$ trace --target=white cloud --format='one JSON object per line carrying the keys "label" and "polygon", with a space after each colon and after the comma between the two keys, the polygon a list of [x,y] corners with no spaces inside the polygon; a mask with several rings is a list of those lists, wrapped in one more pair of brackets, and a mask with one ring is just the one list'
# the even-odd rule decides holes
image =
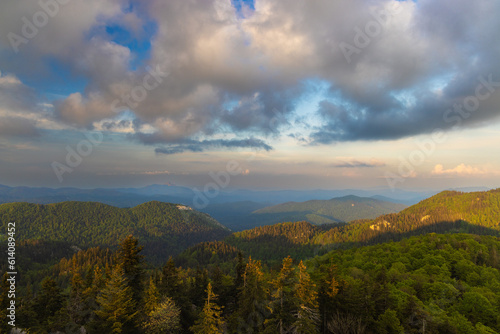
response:
{"label": "white cloud", "polygon": [[445,175],[468,176],[473,176],[482,175],[486,174],[486,171],[482,169],[461,163],[461,164],[453,168],[449,169],[445,169],[443,165],[441,164],[437,164],[434,168],[432,172],[433,175]]}

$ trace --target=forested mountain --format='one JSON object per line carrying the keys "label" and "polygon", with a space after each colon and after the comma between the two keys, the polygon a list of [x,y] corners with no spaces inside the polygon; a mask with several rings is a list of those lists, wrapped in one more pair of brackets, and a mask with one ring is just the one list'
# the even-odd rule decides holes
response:
{"label": "forested mountain", "polygon": [[500,190],[493,190],[485,192],[466,193],[451,191],[445,191],[406,209],[397,214],[383,215],[373,220],[359,220],[346,224],[337,225],[331,224],[320,226],[314,226],[307,222],[285,223],[260,227],[249,230],[234,233],[226,239],[228,243],[261,260],[275,262],[288,255],[301,259],[324,253],[333,248],[347,248],[390,241],[400,240],[405,237],[433,232],[440,233],[466,233],[483,234],[496,236],[500,235]]}
{"label": "forested mountain", "polygon": [[408,208],[397,214],[384,215],[370,221],[358,221],[343,227],[333,228],[316,238],[314,242],[318,244],[358,243],[376,243],[394,240],[399,240],[403,237],[433,232],[439,233],[456,232],[462,232],[478,234],[500,235],[500,189],[490,191],[466,193],[451,191],[445,191]]}
{"label": "forested mountain", "polygon": [[297,259],[306,259],[319,254],[324,254],[324,247],[314,243],[315,238],[338,224],[321,226],[313,225],[308,222],[296,222],[294,223],[283,223],[272,225],[259,227],[249,230],[234,233],[225,239],[225,242],[237,248],[246,254],[263,261],[268,264],[275,264],[280,261],[285,257],[289,255]]}
{"label": "forested mountain", "polygon": [[[32,286],[18,286],[17,326],[33,333],[78,333],[84,328],[86,333],[230,333],[279,333],[279,327],[286,333],[348,333],[367,334],[371,333],[492,334],[500,332],[499,302],[500,298],[500,238],[463,234],[447,235],[429,234],[394,242],[345,250],[335,250],[305,262],[286,256],[277,268],[271,269],[252,258],[239,255],[233,259],[235,249],[223,243],[204,244],[190,253],[205,261],[206,250],[221,251],[229,255],[229,261],[206,269],[182,269],[171,259],[160,269],[146,272],[142,264],[141,245],[132,237],[125,238],[115,253],[97,247],[78,252],[54,265]],[[1,316],[5,318],[8,284],[4,275],[0,287]],[[0,326],[3,333],[10,328],[4,321]]]}
{"label": "forested mountain", "polygon": [[188,267],[193,268],[203,267],[204,268],[211,268],[218,266],[227,267],[228,264],[233,266],[233,262],[238,258],[238,254],[242,251],[237,248],[224,241],[215,241],[213,242],[203,242],[189,248],[184,251],[175,257],[175,263],[179,266],[186,268]]}
{"label": "forested mountain", "polygon": [[308,221],[313,224],[324,224],[340,222],[347,222],[362,219],[372,219],[384,214],[399,212],[407,207],[406,205],[384,201],[372,198],[366,198],[353,195],[325,200],[315,200],[303,202],[290,202],[258,210],[253,213],[254,220],[258,221],[263,225],[268,225],[283,222]]}
{"label": "forested mountain", "polygon": [[133,233],[141,242],[148,245],[148,249],[145,254],[150,262],[163,262],[171,255],[177,254],[190,246],[200,242],[218,240],[228,235],[230,231],[208,215],[180,205],[158,202],[149,202],[129,209],[112,207],[108,205],[92,202],[66,202],[55,204],[43,205],[24,203],[0,204],[1,238],[5,238],[8,222],[16,222],[16,240],[40,239],[46,241],[63,241],[81,248],[100,246],[107,247],[115,247],[122,238]]}
{"label": "forested mountain", "polygon": [[[0,216],[4,240],[6,222],[16,221],[17,255],[17,325],[34,333],[75,333],[84,328],[88,334],[105,332],[130,333],[277,333],[281,327],[284,333],[367,333],[488,334],[500,332],[500,237],[500,189],[486,192],[466,193],[445,191],[396,214],[384,215],[372,220],[360,220],[349,223],[314,225],[308,222],[282,223],[229,234],[228,230],[206,215],[175,204],[152,202],[129,209],[120,209],[101,204],[71,202],[53,205],[9,204],[0,206]],[[5,312],[9,285],[6,274],[0,284],[0,305]],[[0,331],[6,331],[7,325],[3,322]],[[6,265],[1,265],[2,274],[7,271]]]}
{"label": "forested mountain", "polygon": [[437,333],[498,333],[500,329],[500,318],[498,310],[500,298],[500,263],[499,259],[500,239],[495,237],[459,234],[453,235],[428,234],[401,241],[347,250],[337,250],[305,263],[314,266],[313,272],[319,274],[322,268],[334,268],[337,284],[337,294],[332,298],[323,298],[323,306],[326,310],[323,320],[330,333]]}

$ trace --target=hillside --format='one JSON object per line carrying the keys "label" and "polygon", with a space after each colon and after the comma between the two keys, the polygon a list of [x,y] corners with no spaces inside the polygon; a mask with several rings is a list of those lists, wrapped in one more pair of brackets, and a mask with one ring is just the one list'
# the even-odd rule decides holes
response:
{"label": "hillside", "polygon": [[[324,298],[325,307],[330,317],[328,326],[331,333],[497,333],[500,329],[498,306],[500,295],[500,265],[498,254],[500,247],[500,238],[462,234],[450,235],[429,234],[414,237],[398,242],[385,243],[380,245],[333,251],[319,258],[306,262],[314,267],[313,272],[318,274],[334,266],[337,293],[332,299]],[[346,326],[349,322],[353,328],[359,323],[366,331],[348,331]]]}
{"label": "hillside", "polygon": [[303,221],[292,223],[281,223],[273,225],[263,226],[248,230],[234,233],[225,239],[225,242],[241,250],[246,254],[269,263],[278,262],[285,257],[289,255],[297,259],[306,259],[324,253],[319,245],[315,245],[313,241],[324,232],[332,228],[337,225],[325,225],[319,226],[313,225],[308,222]]}
{"label": "hillside", "polygon": [[[120,209],[101,204],[71,202],[54,205],[13,204],[0,206],[1,231],[5,231],[5,221],[16,220],[19,257],[19,327],[51,332],[73,333],[83,326],[88,333],[111,332],[111,323],[101,316],[109,304],[103,298],[103,289],[120,297],[120,305],[133,302],[132,283],[137,282],[137,291],[145,291],[139,305],[140,320],[157,321],[151,310],[164,310],[158,301],[168,297],[175,306],[177,327],[172,332],[193,333],[192,324],[203,317],[203,310],[211,288],[217,297],[214,302],[222,309],[220,316],[227,324],[228,332],[237,332],[248,323],[253,332],[275,332],[276,324],[283,320],[290,329],[297,319],[312,319],[310,333],[497,333],[500,328],[498,313],[500,277],[499,250],[500,190],[467,194],[445,191],[399,213],[345,223],[314,225],[308,222],[280,223],[231,234],[208,216],[179,205],[151,202],[129,209]],[[130,273],[137,273],[138,281],[129,280],[122,268],[140,252],[156,259],[155,266],[145,271],[138,262],[130,267]],[[122,234],[133,233],[142,241],[134,246],[131,252],[113,251]],[[0,297],[9,287],[4,284],[0,289]],[[124,321],[124,328],[133,329],[134,325]],[[216,234],[215,241],[207,241],[208,236]],[[306,306],[312,312],[299,314]],[[112,250],[90,245],[112,246]],[[204,242],[194,245],[197,236]],[[281,313],[282,301],[288,309]],[[45,304],[55,305],[47,312]],[[169,254],[178,254],[167,262]],[[80,252],[75,246],[85,245]],[[137,332],[152,332],[141,328]]]}
{"label": "hillside", "polygon": [[321,244],[344,243],[375,243],[401,239],[402,237],[433,232],[439,233],[456,232],[462,232],[478,234],[500,235],[500,189],[481,192],[464,193],[455,191],[444,191],[404,210],[397,214],[383,215],[371,221],[355,222],[344,227],[332,229],[317,237],[314,243]]}
{"label": "hillside", "polygon": [[406,208],[406,205],[384,201],[372,198],[366,198],[353,195],[326,200],[314,200],[303,202],[290,202],[274,206],[264,208],[253,212],[254,219],[264,225],[294,221],[306,221],[317,225],[341,222],[347,222],[360,219],[373,219],[383,214],[394,213],[398,212]]}
{"label": "hillside", "polygon": [[470,233],[484,235],[500,236],[500,190],[493,190],[485,192],[464,193],[453,191],[445,191],[408,208],[399,213],[382,215],[374,219],[355,220],[348,224],[332,224],[316,226],[304,221],[293,223],[284,223],[256,228],[234,233],[226,238],[226,242],[254,257],[268,262],[276,261],[288,255],[301,259],[324,253],[333,248],[348,248],[399,240],[407,237],[429,233]]}
{"label": "hillside", "polygon": [[101,246],[114,248],[120,240],[131,234],[138,238],[141,243],[148,245],[144,253],[150,260],[164,262],[170,255],[174,255],[199,242],[218,240],[229,234],[229,230],[223,226],[209,215],[174,204],[158,202],[148,202],[129,209],[116,207],[94,202],[66,202],[55,204],[43,205],[24,203],[0,204],[0,234],[4,239],[8,222],[16,222],[16,240],[40,239],[47,241],[62,241],[70,243],[81,248]]}

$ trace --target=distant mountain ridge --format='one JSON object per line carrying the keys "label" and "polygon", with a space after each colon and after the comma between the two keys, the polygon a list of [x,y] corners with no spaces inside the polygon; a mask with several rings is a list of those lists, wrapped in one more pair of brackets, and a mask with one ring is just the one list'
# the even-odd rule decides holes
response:
{"label": "distant mountain ridge", "polygon": [[[0,203],[23,202],[42,204],[47,204],[66,201],[95,201],[119,207],[131,207],[154,200],[176,203],[182,203],[192,206],[196,193],[192,188],[170,185],[162,185],[156,184],[138,188],[106,188],[84,189],[71,187],[59,188],[35,187],[11,187],[0,184]],[[211,198],[209,206],[213,204],[229,203],[251,201],[265,204],[269,206],[292,201],[323,200],[350,195],[362,197],[383,196],[389,201],[410,205],[437,193],[433,191],[412,192],[398,189],[394,191],[386,188],[379,188],[370,190],[352,189],[328,190],[319,189],[315,190],[255,190],[241,189],[237,190],[221,189],[218,196]]]}
{"label": "distant mountain ridge", "polygon": [[396,213],[408,207],[406,205],[384,201],[378,199],[361,197],[350,195],[328,200],[314,200],[303,202],[289,202],[282,204],[257,210],[253,214],[258,219],[273,223],[300,221],[307,221],[317,225],[341,222],[347,222],[362,219],[373,219],[383,214]]}

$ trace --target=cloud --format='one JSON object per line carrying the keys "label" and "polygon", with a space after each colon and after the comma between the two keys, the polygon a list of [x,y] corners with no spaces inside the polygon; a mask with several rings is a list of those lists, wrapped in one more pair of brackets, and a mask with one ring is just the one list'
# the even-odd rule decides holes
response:
{"label": "cloud", "polygon": [[165,170],[166,171],[154,171],[138,172],[132,173],[130,174],[147,175],[166,175],[170,174],[170,172]]}
{"label": "cloud", "polygon": [[486,171],[480,169],[469,165],[466,165],[463,163],[451,169],[444,169],[443,165],[439,164],[436,165],[431,173],[434,175],[446,175],[465,176],[469,176],[482,175],[486,174]]}
{"label": "cloud", "polygon": [[228,140],[222,139],[198,141],[200,142],[191,141],[187,143],[164,147],[159,147],[154,150],[158,154],[164,154],[168,155],[182,153],[187,151],[196,152],[202,152],[208,149],[213,148],[246,148],[261,149],[267,151],[273,150],[273,148],[260,139],[253,138],[241,139],[243,140],[233,139]]}
{"label": "cloud", "polygon": [[8,136],[15,137],[34,137],[41,136],[33,121],[25,118],[17,117],[0,117],[0,137]]}
{"label": "cloud", "polygon": [[369,161],[363,161],[355,159],[350,158],[341,162],[330,165],[331,167],[338,168],[369,168],[382,167],[386,165],[385,163],[372,159]]}
{"label": "cloud", "polygon": [[[78,89],[54,104],[58,121],[75,127],[90,128],[117,115],[113,101],[121,100],[143,81],[148,72],[146,68],[160,66],[170,74],[139,103],[129,106],[141,128],[127,128],[128,137],[148,145],[165,143],[172,145],[158,149],[173,153],[199,150],[199,144],[188,142],[200,137],[212,141],[229,134],[245,137],[279,138],[287,135],[297,116],[299,102],[310,94],[312,80],[327,87],[321,102],[304,119],[307,124],[314,118],[319,122],[303,125],[308,132],[301,135],[301,142],[319,145],[350,141],[392,140],[431,132],[438,127],[448,131],[458,124],[465,127],[479,126],[499,117],[500,88],[491,93],[475,112],[463,117],[456,111],[446,114],[455,121],[444,121],[447,110],[475,94],[479,75],[491,76],[495,82],[500,81],[499,57],[500,21],[493,13],[500,13],[500,2],[484,0],[402,1],[388,0],[296,1],[260,0],[238,12],[230,0],[152,0],[147,2],[119,0],[73,0],[61,9],[15,57],[8,42],[2,35],[0,50],[6,71],[28,74],[40,82],[50,81],[53,64],[64,65],[72,75],[86,82],[86,89]],[[38,2],[21,0],[2,3],[0,31],[19,32],[23,15],[29,18],[40,9]],[[339,45],[344,42],[356,46],[356,33],[380,21],[380,33],[376,34],[347,61]],[[116,38],[107,28],[116,26],[128,31],[134,40],[151,46],[146,59],[140,60],[139,51]],[[15,79],[4,77],[0,83],[16,85]],[[155,25],[154,33],[146,34],[143,26]],[[223,143],[203,147],[232,147]],[[374,14],[385,10],[392,15],[382,16]],[[39,59],[51,59],[46,64]]]}

